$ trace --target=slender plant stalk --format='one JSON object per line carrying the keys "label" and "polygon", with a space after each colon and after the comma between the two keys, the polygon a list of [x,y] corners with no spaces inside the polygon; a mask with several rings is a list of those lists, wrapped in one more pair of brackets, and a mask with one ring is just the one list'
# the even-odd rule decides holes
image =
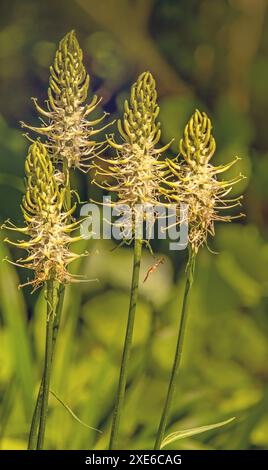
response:
{"label": "slender plant stalk", "polygon": [[53,328],[56,310],[55,299],[55,289],[54,280],[47,281],[47,319],[46,340],[45,359],[44,363],[43,384],[41,396],[40,424],[39,429],[37,445],[37,449],[39,450],[43,449],[43,446],[45,434],[46,422],[48,407],[48,403],[50,382],[52,361],[53,347]]}
{"label": "slender plant stalk", "polygon": [[191,250],[189,252],[189,259],[186,272],[186,281],[181,314],[179,322],[178,336],[177,343],[173,365],[171,373],[169,385],[167,394],[159,426],[156,440],[154,449],[157,450],[161,448],[161,444],[163,440],[167,424],[173,396],[174,394],[176,379],[180,364],[184,339],[187,316],[187,310],[189,297],[189,293],[193,282],[194,271],[195,265],[195,256]]}
{"label": "slender plant stalk", "polygon": [[71,207],[71,194],[70,177],[70,173],[67,160],[63,160],[63,164],[62,167],[65,180],[65,205],[67,212]]}
{"label": "slender plant stalk", "polygon": [[119,381],[114,412],[109,447],[110,450],[117,448],[118,435],[125,393],[127,378],[129,360],[132,341],[135,317],[136,308],[138,296],[139,278],[140,267],[142,248],[142,240],[137,238],[135,240],[134,251],[133,268],[131,289],[129,310],[128,319],[121,365]]}
{"label": "slender plant stalk", "polygon": [[[29,436],[28,443],[28,450],[37,450],[37,443],[38,429],[40,424],[41,408],[43,390],[44,380],[44,376],[43,374],[39,389],[36,403],[32,419]],[[53,358],[59,328],[62,310],[65,291],[65,286],[61,284],[58,289],[58,295],[57,304],[55,307],[55,316],[53,324],[52,345],[52,356],[51,361]],[[63,164],[63,170],[65,177],[66,182],[65,203],[66,210],[69,210],[71,206],[71,200],[70,177],[67,163],[64,159]]]}
{"label": "slender plant stalk", "polygon": [[[32,419],[29,437],[28,444],[28,450],[36,450],[37,444],[38,429],[40,421],[41,407],[43,388],[44,381],[44,377],[43,377],[40,385],[36,403]],[[52,361],[54,355],[57,337],[59,327],[61,318],[63,304],[65,291],[65,286],[60,284],[58,291],[58,299],[56,309],[55,318],[53,324],[52,350]]]}
{"label": "slender plant stalk", "polygon": [[65,291],[65,285],[61,284],[60,283],[58,290],[58,295],[55,317],[53,324],[53,328],[52,347],[52,357],[53,359],[55,349],[58,332],[60,324],[61,317],[63,306]]}
{"label": "slender plant stalk", "polygon": [[32,419],[29,436],[28,443],[28,450],[36,450],[37,444],[38,429],[40,421],[41,408],[41,404],[43,388],[43,377],[40,385],[36,402]]}

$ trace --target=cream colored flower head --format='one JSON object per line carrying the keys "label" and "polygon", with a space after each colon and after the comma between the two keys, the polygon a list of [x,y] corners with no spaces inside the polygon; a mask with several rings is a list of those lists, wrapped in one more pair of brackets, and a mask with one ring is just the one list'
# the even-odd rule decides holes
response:
{"label": "cream colored flower head", "polygon": [[234,178],[229,180],[219,180],[218,175],[227,171],[238,161],[238,157],[226,165],[217,166],[213,166],[210,161],[215,152],[216,146],[215,140],[212,134],[212,127],[211,122],[206,113],[196,110],[184,129],[184,135],[180,142],[180,153],[183,159],[167,160],[170,171],[171,179],[168,184],[169,188],[169,199],[174,202],[179,203],[185,203],[188,207],[188,218],[189,240],[190,246],[195,254],[198,250],[207,241],[208,235],[214,236],[215,232],[214,224],[217,221],[229,222],[236,217],[240,217],[242,214],[238,216],[226,215],[225,211],[241,205],[241,197],[229,198],[228,196],[234,185],[244,178],[241,174]]}
{"label": "cream colored flower head", "polygon": [[161,135],[160,124],[157,120],[159,109],[154,79],[150,72],[146,72],[140,75],[136,83],[132,86],[130,100],[125,101],[123,119],[118,121],[118,128],[122,141],[117,144],[112,135],[107,139],[109,144],[116,152],[116,156],[112,159],[103,159],[95,160],[94,165],[96,177],[94,182],[101,187],[117,194],[117,200],[115,204],[125,204],[134,210],[137,204],[146,205],[154,205],[159,204],[165,164],[159,160],[160,154],[168,148],[169,144],[161,148],[157,148]]}
{"label": "cream colored flower head", "polygon": [[90,79],[83,64],[83,54],[78,42],[74,31],[71,31],[62,39],[56,52],[54,63],[50,68],[50,74],[48,93],[47,110],[40,107],[34,98],[34,103],[37,111],[41,117],[42,127],[35,127],[22,123],[22,127],[25,127],[46,137],[45,143],[53,162],[61,162],[69,168],[78,168],[85,171],[89,168],[89,161],[94,155],[102,150],[103,144],[95,141],[95,135],[108,126],[104,126],[101,130],[94,127],[99,124],[107,114],[104,114],[101,118],[91,121],[87,118],[100,102],[95,95],[90,104],[85,104],[87,98]]}
{"label": "cream colored flower head", "polygon": [[68,264],[80,256],[70,252],[69,247],[70,243],[81,237],[71,237],[70,234],[77,226],[76,222],[68,223],[68,220],[75,207],[66,212],[63,210],[63,206],[65,195],[65,189],[58,186],[55,176],[53,165],[47,155],[46,147],[42,144],[38,142],[30,146],[25,165],[26,183],[26,192],[23,199],[22,208],[26,227],[18,228],[9,221],[4,227],[21,233],[27,235],[28,240],[22,240],[15,242],[6,239],[7,242],[19,248],[27,250],[29,256],[20,259],[14,264],[34,271],[34,278],[27,283],[35,289],[39,287],[46,281],[51,280],[55,280],[63,283],[73,281],[74,277],[70,275],[67,269]]}

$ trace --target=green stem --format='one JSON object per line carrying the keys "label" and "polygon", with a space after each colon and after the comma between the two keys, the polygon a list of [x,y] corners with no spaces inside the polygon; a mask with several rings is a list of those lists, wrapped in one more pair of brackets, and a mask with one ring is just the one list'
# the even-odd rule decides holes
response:
{"label": "green stem", "polygon": [[[32,419],[28,443],[28,450],[36,450],[37,444],[38,429],[40,421],[41,409],[42,398],[43,386],[44,381],[42,376],[42,380],[40,385],[36,403]],[[56,309],[55,317],[53,325],[52,350],[52,361],[54,355],[57,337],[58,330],[59,328],[62,311],[63,304],[65,291],[65,286],[60,284],[58,291],[58,299]]]}
{"label": "green stem", "polygon": [[46,340],[45,359],[44,364],[43,383],[41,399],[40,422],[37,445],[37,449],[39,450],[43,449],[44,440],[45,434],[46,422],[48,407],[49,392],[51,372],[52,363],[53,343],[53,328],[56,310],[55,299],[55,293],[54,280],[47,281],[47,317]]}
{"label": "green stem", "polygon": [[[32,419],[28,443],[28,450],[36,450],[37,446],[37,441],[38,429],[40,422],[41,411],[41,407],[43,391],[44,379],[43,375],[39,389],[36,403]],[[54,353],[58,331],[59,328],[65,291],[65,286],[60,284],[58,292],[58,299],[55,316],[53,327],[52,342],[52,357]],[[65,207],[68,211],[71,207],[71,199],[70,176],[69,171],[66,159],[63,159],[63,170],[65,177],[66,192],[65,195]]]}
{"label": "green stem", "polygon": [[195,256],[190,250],[189,255],[189,259],[186,271],[186,281],[181,314],[179,322],[178,336],[174,360],[172,369],[170,379],[168,390],[159,426],[156,440],[154,449],[157,450],[161,448],[161,444],[163,440],[167,424],[173,396],[175,388],[176,378],[179,368],[181,359],[183,344],[185,334],[185,330],[187,315],[187,310],[189,297],[189,293],[192,285],[194,273],[195,261]]}
{"label": "green stem", "polygon": [[57,337],[60,324],[61,317],[63,306],[65,291],[65,285],[61,284],[60,284],[57,291],[58,295],[56,309],[55,314],[55,318],[53,323],[53,327],[52,348],[52,355],[54,355]]}
{"label": "green stem", "polygon": [[67,160],[65,157],[63,160],[63,171],[65,179],[65,190],[66,188],[65,197],[65,207],[67,211],[71,208],[71,200],[72,196],[71,195],[70,178],[70,174],[68,166]]}
{"label": "green stem", "polygon": [[37,442],[38,426],[39,426],[41,410],[41,405],[43,386],[43,377],[40,385],[36,402],[33,415],[32,418],[29,436],[28,443],[28,450],[36,450]]}
{"label": "green stem", "polygon": [[125,393],[127,378],[127,374],[133,335],[136,308],[138,296],[139,278],[140,267],[142,247],[142,240],[138,238],[135,240],[134,251],[133,268],[131,289],[129,310],[128,319],[121,365],[119,381],[114,411],[109,447],[110,450],[117,448],[118,434]]}

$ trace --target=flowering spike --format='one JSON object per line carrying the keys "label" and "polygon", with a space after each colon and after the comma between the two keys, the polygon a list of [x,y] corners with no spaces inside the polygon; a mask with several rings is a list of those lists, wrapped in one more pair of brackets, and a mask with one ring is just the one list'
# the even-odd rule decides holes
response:
{"label": "flowering spike", "polygon": [[221,211],[230,209],[241,205],[241,196],[236,198],[226,199],[227,194],[231,191],[233,185],[243,179],[243,175],[239,175],[231,180],[221,181],[217,181],[217,174],[225,172],[234,164],[238,161],[238,157],[228,164],[217,167],[210,164],[210,160],[215,152],[216,146],[215,140],[212,134],[212,127],[211,122],[206,114],[196,110],[190,119],[185,128],[183,137],[180,142],[180,152],[184,160],[181,162],[176,159],[172,161],[166,160],[170,171],[170,176],[174,178],[168,180],[169,192],[169,199],[181,203],[188,204],[189,242],[194,253],[207,241],[208,234],[214,236],[214,225],[215,221],[223,221],[228,222],[237,216],[225,215],[221,215]]}
{"label": "flowering spike", "polygon": [[[30,146],[25,165],[26,183],[26,192],[23,199],[22,208],[26,226],[22,229],[18,229],[19,232],[24,233],[30,237],[29,241],[22,240],[17,242],[13,242],[7,239],[7,242],[20,248],[27,250],[28,256],[24,259],[19,259],[16,264],[33,270],[35,274],[34,279],[26,284],[32,284],[35,290],[46,281],[53,279],[62,283],[72,281],[73,277],[67,272],[67,267],[70,262],[77,258],[77,255],[69,251],[69,244],[75,240],[68,234],[77,227],[77,221],[67,225],[67,221],[69,214],[72,210],[67,213],[63,211],[63,206],[65,193],[65,189],[58,186],[55,175],[55,171],[53,166],[51,160],[47,158],[47,151],[45,146],[41,142],[36,142]],[[7,229],[15,230],[16,228],[9,220],[3,227]]]}
{"label": "flowering spike", "polygon": [[100,182],[94,180],[96,184],[103,188],[117,193],[118,201],[116,204],[124,204],[131,208],[135,212],[135,205],[140,204],[158,205],[159,203],[163,178],[163,162],[157,160],[162,150],[155,147],[161,136],[160,124],[156,122],[159,109],[157,102],[157,94],[155,86],[155,81],[150,72],[146,72],[140,75],[136,83],[132,86],[130,100],[125,102],[123,119],[118,121],[118,130],[124,142],[116,143],[113,136],[107,138],[108,144],[116,150],[116,157],[105,161],[110,165],[104,165],[100,166],[101,159],[92,166],[96,169],[96,174],[102,178]]}
{"label": "flowering spike", "polygon": [[73,167],[77,167],[84,171],[88,169],[89,165],[88,160],[102,147],[103,143],[99,143],[92,139],[93,136],[107,127],[107,125],[99,129],[92,129],[101,122],[106,114],[99,118],[90,122],[87,118],[90,113],[97,107],[100,102],[96,96],[93,96],[91,103],[85,104],[87,98],[90,79],[83,64],[83,54],[78,42],[74,31],[71,31],[61,40],[53,64],[50,68],[50,75],[48,93],[47,109],[44,109],[38,104],[36,99],[33,100],[36,110],[42,117],[48,119],[48,124],[44,123],[41,128],[30,126],[22,122],[22,126],[40,134],[47,138],[45,144],[54,162],[64,162],[69,168]]}

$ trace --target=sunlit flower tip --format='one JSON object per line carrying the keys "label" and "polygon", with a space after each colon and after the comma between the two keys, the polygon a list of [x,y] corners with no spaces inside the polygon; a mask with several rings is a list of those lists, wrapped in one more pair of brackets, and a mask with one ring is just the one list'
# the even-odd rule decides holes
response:
{"label": "sunlit flower tip", "polygon": [[116,204],[126,204],[133,209],[136,204],[147,204],[154,205],[159,203],[164,175],[165,163],[159,160],[159,155],[167,149],[170,144],[160,148],[156,148],[161,136],[160,124],[157,120],[159,109],[157,102],[157,94],[155,86],[155,81],[150,72],[146,72],[140,75],[136,83],[132,86],[130,99],[125,102],[123,119],[118,121],[118,129],[122,139],[121,143],[116,142],[113,136],[107,137],[109,145],[116,150],[115,158],[107,159],[100,158],[93,163],[96,171],[96,184],[105,189],[117,193],[118,198]]}
{"label": "sunlit flower tip", "polygon": [[16,242],[6,239],[7,243],[28,251],[28,257],[19,259],[14,264],[34,271],[34,279],[23,285],[32,285],[34,289],[40,287],[44,282],[52,279],[62,283],[75,281],[75,277],[70,274],[67,269],[68,264],[81,256],[71,252],[69,248],[70,243],[80,239],[80,237],[72,237],[71,232],[77,228],[78,222],[67,223],[76,206],[73,206],[67,213],[63,209],[65,194],[65,189],[57,184],[54,174],[54,168],[51,162],[47,157],[47,151],[44,145],[38,142],[30,146],[25,165],[26,183],[26,192],[22,204],[22,210],[25,222],[25,226],[21,228],[16,227],[10,220],[3,227],[29,236],[27,240],[21,240]]}
{"label": "sunlit flower tip", "polygon": [[103,120],[108,113],[104,113],[100,118],[91,121],[87,118],[95,109],[101,100],[94,96],[90,104],[85,104],[87,98],[90,79],[83,64],[83,54],[78,42],[74,31],[71,31],[62,39],[56,52],[54,63],[50,68],[50,75],[48,93],[48,99],[46,103],[47,108],[44,109],[38,104],[36,99],[33,99],[35,107],[41,118],[42,126],[38,127],[30,126],[22,122],[22,127],[25,127],[46,137],[46,146],[54,162],[62,161],[69,167],[77,167],[83,171],[87,171],[89,164],[89,160],[95,155],[102,151],[104,143],[95,141],[95,135],[105,129],[109,124],[95,129]]}
{"label": "sunlit flower tip", "polygon": [[212,127],[211,122],[206,113],[196,110],[187,124],[185,128],[183,137],[180,141],[180,153],[183,159],[167,160],[170,172],[170,177],[167,184],[169,188],[167,192],[169,195],[169,200],[187,204],[188,208],[189,244],[195,254],[201,246],[207,242],[207,238],[209,234],[215,236],[214,223],[217,221],[229,222],[235,218],[240,217],[244,214],[235,215],[225,215],[221,212],[241,205],[241,200],[242,196],[231,198],[226,197],[232,190],[233,186],[245,177],[241,174],[231,180],[218,180],[217,175],[230,169],[240,159],[237,157],[227,164],[218,166],[213,166],[210,162],[216,148],[215,140],[212,134]]}
{"label": "sunlit flower tip", "polygon": [[211,122],[205,112],[201,113],[197,109],[187,124],[184,131],[184,137],[180,141],[180,152],[189,165],[195,166],[198,165],[206,165],[213,155],[216,149],[216,143],[212,133],[212,127]]}

